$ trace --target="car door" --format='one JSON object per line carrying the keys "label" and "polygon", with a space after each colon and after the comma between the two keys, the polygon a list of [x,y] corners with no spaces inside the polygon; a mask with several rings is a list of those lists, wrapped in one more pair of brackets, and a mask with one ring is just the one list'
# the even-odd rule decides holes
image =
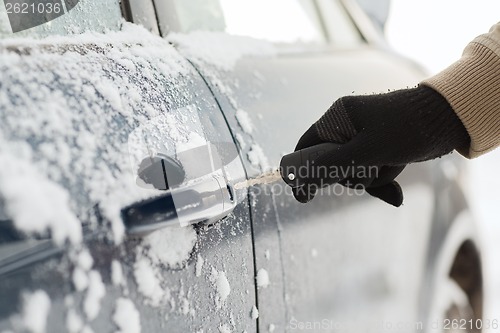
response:
{"label": "car door", "polygon": [[[301,134],[341,95],[369,93],[416,84],[423,73],[408,62],[372,44],[367,34],[359,34],[369,28],[355,24],[343,3],[336,1],[241,1],[213,1],[197,11],[191,2],[172,2],[171,16],[177,10],[177,19],[169,28],[185,34],[172,33],[167,38],[192,61],[208,82],[237,137],[249,177],[256,177],[278,165],[282,155],[292,151]],[[386,320],[392,325],[415,322],[418,293],[433,210],[432,171],[426,167],[411,167],[401,177],[407,201],[403,208],[395,209],[371,197],[333,186],[306,205],[298,204],[281,183],[252,186],[249,190],[252,201],[252,218],[255,246],[260,330],[283,331],[312,325],[323,325],[332,330],[342,325],[359,325],[360,331]]]}
{"label": "car door", "polygon": [[[136,25],[122,22],[118,2],[106,0],[100,7],[82,1],[64,19],[34,32],[31,39],[3,37],[0,48],[0,138],[0,157],[2,164],[0,191],[0,330],[62,332],[144,331],[192,332],[207,329],[213,331],[256,331],[256,324],[250,313],[256,303],[249,203],[246,192],[233,188],[234,183],[245,179],[245,173],[231,133],[214,97],[201,76],[168,42]],[[81,21],[93,16],[101,17],[98,26],[112,29],[104,33],[71,34]],[[69,36],[41,38],[52,33],[65,31]]]}

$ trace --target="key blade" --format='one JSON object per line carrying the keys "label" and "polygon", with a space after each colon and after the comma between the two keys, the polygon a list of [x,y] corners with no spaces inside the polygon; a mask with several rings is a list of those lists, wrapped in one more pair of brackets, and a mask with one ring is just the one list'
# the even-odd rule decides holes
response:
{"label": "key blade", "polygon": [[235,184],[234,187],[236,189],[240,189],[256,185],[273,183],[274,182],[280,179],[281,179],[281,175],[279,171],[279,170],[276,169],[251,179]]}

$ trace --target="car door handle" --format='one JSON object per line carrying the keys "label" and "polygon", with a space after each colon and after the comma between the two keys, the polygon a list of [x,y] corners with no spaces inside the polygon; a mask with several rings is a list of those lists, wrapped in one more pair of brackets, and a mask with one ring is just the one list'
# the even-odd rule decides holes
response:
{"label": "car door handle", "polygon": [[236,205],[233,188],[226,181],[220,172],[215,172],[198,179],[193,180],[184,185],[168,190],[165,194],[136,203],[122,209],[122,218],[126,228],[127,233],[131,235],[141,235],[149,233],[162,228],[174,226],[185,226],[202,222],[207,223],[213,223],[228,215],[233,210]]}

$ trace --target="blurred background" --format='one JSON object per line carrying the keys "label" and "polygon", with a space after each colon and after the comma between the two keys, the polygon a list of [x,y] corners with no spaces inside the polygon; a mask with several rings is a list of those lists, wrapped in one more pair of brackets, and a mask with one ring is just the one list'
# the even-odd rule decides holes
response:
{"label": "blurred background", "polygon": [[[437,73],[459,58],[466,44],[476,36],[488,31],[491,26],[500,20],[500,0],[477,0],[471,1],[437,0],[358,0],[368,13],[383,29],[389,44],[398,52],[416,61],[425,67],[430,74]],[[497,173],[500,168],[500,151],[497,150],[472,161],[467,161],[467,174],[464,180],[464,186],[479,225],[480,236],[482,240],[486,291],[486,312],[484,318],[495,318],[500,311],[500,264],[498,257],[500,250],[500,178]],[[387,15],[387,20],[383,28],[384,15]]]}

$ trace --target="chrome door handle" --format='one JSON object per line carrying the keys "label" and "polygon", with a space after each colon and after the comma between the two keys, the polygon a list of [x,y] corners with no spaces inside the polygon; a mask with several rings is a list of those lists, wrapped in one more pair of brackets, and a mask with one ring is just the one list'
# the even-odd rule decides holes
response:
{"label": "chrome door handle", "polygon": [[185,226],[202,222],[207,223],[213,223],[228,215],[233,210],[237,203],[236,202],[232,186],[226,182],[223,176],[219,173],[214,173],[168,190],[165,194],[136,203],[122,209],[122,217],[128,234],[135,235],[139,235],[146,234],[165,227],[178,226]]}

